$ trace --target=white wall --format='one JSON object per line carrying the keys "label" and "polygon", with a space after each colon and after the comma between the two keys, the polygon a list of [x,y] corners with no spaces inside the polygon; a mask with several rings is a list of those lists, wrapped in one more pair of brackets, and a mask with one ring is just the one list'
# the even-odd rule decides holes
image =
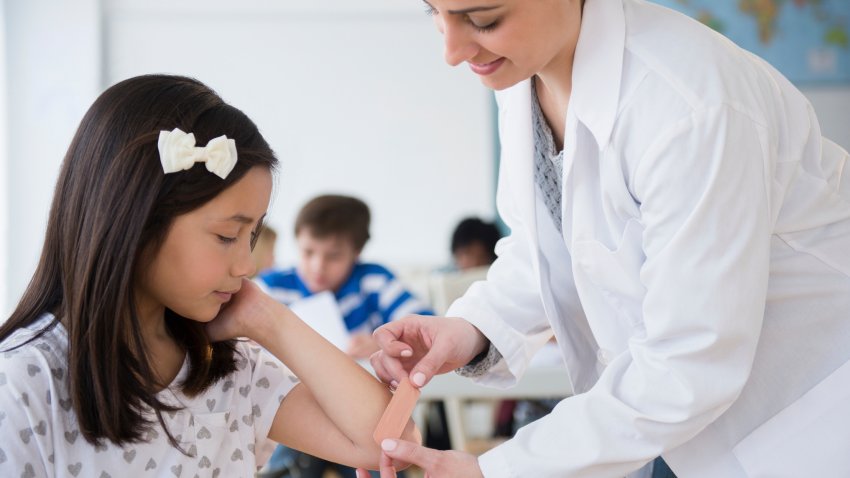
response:
{"label": "white wall", "polygon": [[16,303],[32,274],[39,257],[52,192],[62,159],[79,121],[100,90],[100,17],[98,0],[5,0],[4,5],[6,36],[6,63],[8,128],[4,128],[8,136],[6,169],[9,178],[5,195],[9,234],[3,236],[8,241],[2,254],[8,259],[3,275],[6,285],[2,290],[7,308]]}
{"label": "white wall", "polygon": [[338,191],[364,198],[373,210],[372,239],[364,251],[364,257],[394,266],[426,265],[435,266],[448,261],[448,242],[453,225],[465,214],[493,215],[491,94],[466,70],[445,68],[439,36],[418,2],[405,0],[312,0],[308,2],[216,2],[188,0],[176,6],[166,1],[146,2],[120,0],[108,2],[105,18],[106,38],[106,78],[109,83],[146,72],[166,72],[194,76],[216,89],[225,99],[246,112],[257,123],[282,161],[274,203],[267,221],[280,231],[279,262],[290,262],[295,258],[291,229],[298,208],[316,194]]}
{"label": "white wall", "polygon": [[[7,114],[7,85],[6,62],[6,1],[2,0],[0,4],[0,314],[5,314],[7,310],[6,298],[8,269],[7,258],[8,247],[7,243],[8,231],[8,194],[7,190],[8,178],[8,163]],[[0,315],[0,321],[4,320]]]}
{"label": "white wall", "polygon": [[[282,231],[279,252],[285,262],[294,256],[289,228],[297,208],[315,193],[338,191],[362,196],[374,209],[373,239],[364,257],[402,266],[442,264],[448,257],[448,238],[452,225],[465,214],[493,215],[491,97],[465,68],[451,69],[443,64],[441,43],[418,0],[64,0],[2,0],[0,47],[0,100],[0,312],[5,316],[26,285],[37,262],[54,183],[62,157],[78,122],[97,94],[108,84],[138,73],[169,72],[197,76],[255,119],[283,162],[270,222]],[[819,115],[825,136],[850,149],[850,86],[803,87]],[[8,112],[7,127],[3,127],[3,112]]]}
{"label": "white wall", "polygon": [[850,86],[825,85],[823,86],[805,86],[800,88],[812,104],[818,116],[823,135],[841,146],[850,152]]}
{"label": "white wall", "polygon": [[294,257],[290,229],[296,209],[313,195],[326,192],[352,193],[366,200],[373,209],[372,239],[363,257],[397,266],[438,266],[447,261],[450,229],[464,214],[494,215],[491,96],[466,69],[449,69],[443,63],[440,39],[417,0],[337,0],[281,1],[255,0],[5,0],[8,43],[9,128],[8,201],[5,207],[12,229],[1,255],[9,258],[0,289],[8,307],[17,302],[37,263],[54,184],[64,152],[83,113],[103,88],[129,76],[157,71],[195,76],[216,89],[225,99],[246,112],[257,123],[283,162],[268,223],[280,230],[279,256],[284,263]]}

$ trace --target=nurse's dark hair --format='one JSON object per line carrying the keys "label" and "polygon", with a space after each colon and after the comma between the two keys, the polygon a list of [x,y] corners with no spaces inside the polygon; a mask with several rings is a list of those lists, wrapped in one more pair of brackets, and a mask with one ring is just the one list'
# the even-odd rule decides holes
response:
{"label": "nurse's dark hair", "polygon": [[[215,92],[197,80],[180,76],[148,75],[125,80],[105,90],[85,114],[65,156],[56,186],[39,263],[17,307],[0,329],[0,342],[18,329],[29,327],[47,312],[54,315],[26,344],[61,323],[68,330],[67,369],[50,370],[68,387],[52,399],[61,405],[68,394],[83,436],[90,443],[100,445],[104,439],[120,444],[144,441],[157,422],[163,426],[172,445],[180,448],[163,421],[163,412],[173,412],[179,408],[162,402],[157,395],[162,386],[152,366],[152,357],[144,346],[137,309],[136,279],[143,271],[142,256],[155,256],[175,218],[200,207],[241,179],[254,166],[274,170],[278,160],[252,121],[241,111],[225,103]],[[188,396],[195,396],[236,369],[235,341],[210,343],[201,324],[165,309],[165,321],[168,332],[187,353],[190,364],[188,375],[179,385]],[[235,141],[239,160],[225,180],[208,171],[203,163],[196,163],[191,169],[169,174],[163,172],[157,146],[159,131],[177,128],[194,134],[199,146],[222,134]]]}

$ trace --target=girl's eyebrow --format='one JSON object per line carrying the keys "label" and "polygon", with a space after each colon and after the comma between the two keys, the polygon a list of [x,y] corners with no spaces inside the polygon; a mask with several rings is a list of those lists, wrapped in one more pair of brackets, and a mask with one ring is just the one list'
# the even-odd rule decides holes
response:
{"label": "girl's eyebrow", "polygon": [[[487,11],[499,8],[499,7],[494,5],[492,6],[477,6],[464,9],[456,10],[448,10],[447,13],[458,15],[472,13],[476,12]],[[423,0],[426,5],[433,9],[434,7],[430,3],[425,0]]]}
{"label": "girl's eyebrow", "polygon": [[243,224],[252,224],[256,222],[253,218],[247,216],[242,214],[236,214],[228,218],[224,219],[224,221],[234,221]]}

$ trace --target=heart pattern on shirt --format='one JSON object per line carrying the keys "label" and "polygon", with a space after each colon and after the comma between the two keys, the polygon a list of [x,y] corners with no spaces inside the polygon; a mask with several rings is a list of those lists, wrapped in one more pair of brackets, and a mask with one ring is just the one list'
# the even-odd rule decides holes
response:
{"label": "heart pattern on shirt", "polygon": [[137,454],[137,452],[134,448],[133,450],[125,451],[123,453],[123,458],[128,464],[132,462],[135,458]]}
{"label": "heart pattern on shirt", "polygon": [[[251,409],[246,415],[225,412],[224,423],[229,423],[229,431],[236,434],[240,428],[239,420],[250,427],[255,425],[262,415],[264,405],[277,397],[279,403],[286,394],[261,393],[282,385],[284,376],[293,383],[297,383],[298,379],[290,374],[280,376],[257,373],[252,381],[248,382],[254,372],[260,372],[259,368],[251,373],[234,374],[235,380],[231,378],[223,380],[221,391],[225,392],[231,389],[242,397],[252,399],[252,403],[237,399],[239,406],[234,408],[244,412],[249,404]],[[101,464],[106,462],[88,461],[75,452],[81,447],[94,448],[95,452],[121,451],[121,456],[126,465],[132,465],[137,457],[141,460],[136,466],[145,463],[137,449],[124,449],[107,445],[102,442],[91,446],[84,440],[80,440],[81,433],[80,429],[68,429],[60,424],[53,433],[62,435],[66,442],[65,454],[50,454],[46,460],[55,465],[66,465],[66,471],[59,474],[71,477],[86,477],[112,478],[111,472],[116,471],[104,466],[100,473],[95,470],[88,470],[83,473],[84,463],[94,463]],[[27,392],[35,392],[31,401],[28,393],[20,393],[17,398],[19,403],[27,407],[36,407],[37,402],[46,403],[53,412],[52,417],[63,415],[63,411],[73,413],[73,403],[71,399],[63,399],[60,393],[54,405],[52,390],[57,388],[52,385],[46,390],[33,387]],[[52,421],[39,420],[37,424],[27,423],[26,419],[19,423],[31,425],[26,428],[18,428],[18,418],[9,421],[8,410],[0,411],[0,429],[8,420],[12,425],[9,431],[18,430],[19,436],[24,444],[30,445],[40,437],[44,437],[53,425]],[[47,357],[48,362],[30,363],[21,363],[18,367],[27,371],[27,376],[35,382],[40,380],[55,383],[66,378],[66,368],[58,366]],[[195,464],[180,461],[162,462],[170,469],[172,476],[181,477],[182,471],[187,470],[187,476],[194,475],[198,469],[211,469],[215,464],[209,456],[204,456]],[[180,413],[188,414],[189,424],[194,429],[195,421],[191,410],[197,410],[197,406],[206,407],[209,412],[213,412],[218,404],[217,396],[198,399],[191,408],[187,407],[188,413],[175,410],[165,411],[172,420]],[[230,457],[231,463],[244,462],[243,466],[251,463],[256,452],[256,445],[252,442],[232,450]],[[237,361],[242,370],[250,364],[252,368],[267,366],[266,370],[283,368],[279,363],[269,360],[262,361],[262,355],[258,357],[243,357]],[[146,428],[142,433],[142,440],[153,443],[162,437],[161,427]],[[209,427],[202,426],[196,433],[197,439],[203,440],[218,439],[218,428],[214,434]],[[20,463],[16,463],[12,460],[21,476],[36,477],[34,463],[27,463],[22,469]],[[198,459],[198,445],[187,443],[180,446],[191,445],[185,455]],[[146,471],[157,470],[159,463],[153,458],[149,458],[144,468]],[[9,463],[11,457],[0,447],[0,463]],[[10,377],[5,373],[0,373],[0,387],[8,385]],[[211,476],[215,478],[221,476],[223,468],[213,468]],[[181,435],[173,435],[177,443],[183,443]],[[70,462],[66,459],[76,457],[82,461]],[[230,408],[231,397],[221,404],[227,403]],[[245,451],[252,453],[246,461]],[[41,350],[46,350],[50,347],[45,343]],[[36,400],[37,395],[42,395],[41,400]],[[117,460],[118,453],[111,454]],[[219,459],[225,459],[226,455],[219,457],[215,456]],[[161,470],[155,474],[162,475]]]}
{"label": "heart pattern on shirt", "polygon": [[78,462],[70,466],[69,464],[67,467],[68,471],[74,476],[77,477],[80,472],[82,468],[82,463]]}

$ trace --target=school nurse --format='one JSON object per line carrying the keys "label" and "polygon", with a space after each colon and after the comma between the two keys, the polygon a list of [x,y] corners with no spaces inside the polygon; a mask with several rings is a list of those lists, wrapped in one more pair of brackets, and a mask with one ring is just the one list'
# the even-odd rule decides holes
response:
{"label": "school nurse", "polygon": [[521,377],[536,350],[555,335],[576,394],[562,401],[550,415],[520,430],[516,437],[477,458],[460,452],[436,452],[402,441],[384,442],[385,455],[422,466],[431,477],[620,477],[633,472],[661,454],[679,478],[850,476],[850,166],[847,153],[821,135],[817,118],[803,95],[770,65],[697,22],[643,0],[428,0],[427,6],[445,42],[445,60],[452,66],[464,64],[497,94],[502,155],[497,205],[512,234],[498,244],[498,257],[485,281],[476,284],[446,312],[449,318],[412,317],[389,324],[375,332],[382,348],[371,360],[381,379],[393,383],[406,376],[423,386],[436,374],[458,369],[486,384],[507,388]]}

